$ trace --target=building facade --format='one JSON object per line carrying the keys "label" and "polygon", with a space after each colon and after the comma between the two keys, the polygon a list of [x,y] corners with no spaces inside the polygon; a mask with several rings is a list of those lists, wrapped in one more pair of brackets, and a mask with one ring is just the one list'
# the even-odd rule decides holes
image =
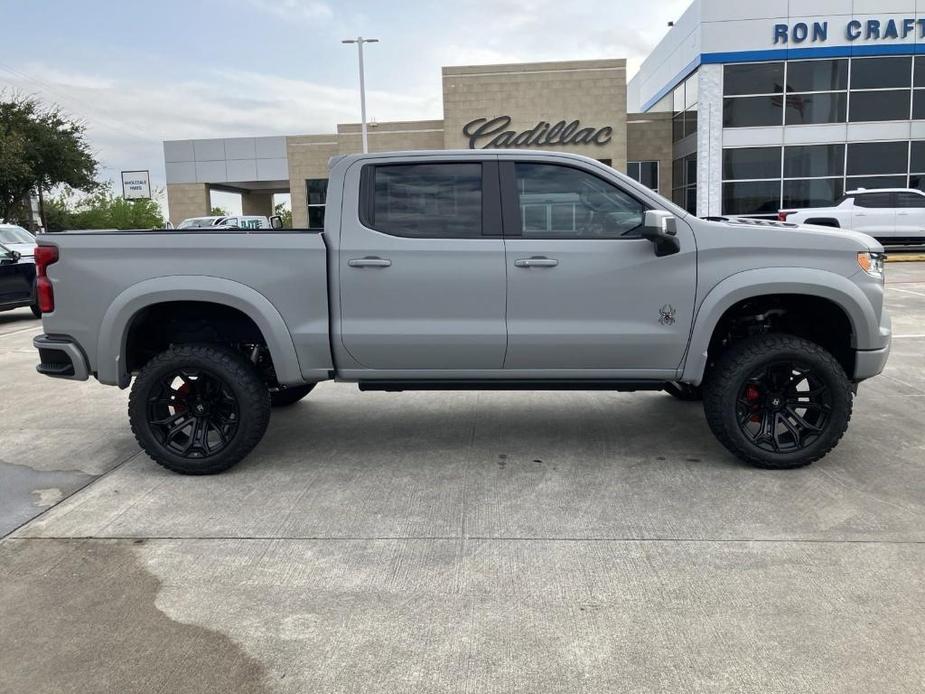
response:
{"label": "building facade", "polygon": [[672,199],[700,216],[740,214],[773,215],[779,208],[824,206],[838,199],[845,191],[859,188],[912,187],[925,190],[925,3],[906,0],[695,0],[644,62],[628,86],[628,109],[649,115],[666,114],[671,118],[672,166]]}
{"label": "building facade", "polygon": [[[370,151],[500,148],[548,149],[585,154],[627,173],[653,188],[672,191],[671,114],[659,112],[627,115],[627,87],[625,59],[523,64],[443,67],[443,120],[370,123],[368,138]],[[291,193],[294,226],[316,228],[323,224],[328,162],[333,155],[361,152],[360,124],[340,124],[333,133],[268,137],[170,141],[164,143],[168,199],[171,222],[208,213],[210,189],[241,192],[244,214],[271,214],[273,193]]]}

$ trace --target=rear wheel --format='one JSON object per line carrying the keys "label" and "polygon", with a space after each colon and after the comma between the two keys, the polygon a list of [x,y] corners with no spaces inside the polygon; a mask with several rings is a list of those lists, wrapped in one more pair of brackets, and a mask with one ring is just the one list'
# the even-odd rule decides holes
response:
{"label": "rear wheel", "polygon": [[309,394],[315,386],[315,383],[281,388],[270,392],[271,403],[272,407],[284,407],[292,405],[299,401]]}
{"label": "rear wheel", "polygon": [[850,384],[839,362],[823,348],[802,338],[779,333],[749,338],[732,346],[719,360],[705,385],[704,408],[709,426],[720,442],[742,460],[758,467],[781,469],[805,466],[823,457],[836,445],[847,428],[852,409],[852,394]]}
{"label": "rear wheel", "polygon": [[245,457],[262,438],[270,418],[270,398],[266,387],[251,363],[229,348],[204,344],[190,344],[173,347],[150,360],[140,372],[133,385],[129,402],[130,423],[139,445],[156,462],[173,471],[184,474],[212,474],[228,469]]}

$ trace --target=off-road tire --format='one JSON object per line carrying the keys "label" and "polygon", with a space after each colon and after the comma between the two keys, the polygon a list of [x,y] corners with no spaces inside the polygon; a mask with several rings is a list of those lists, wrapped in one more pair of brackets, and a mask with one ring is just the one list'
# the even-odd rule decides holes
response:
{"label": "off-road tire", "polygon": [[301,400],[311,392],[316,385],[312,383],[303,385],[286,387],[270,392],[271,404],[273,408],[290,406]]}
{"label": "off-road tire", "polygon": [[[772,469],[788,469],[802,467],[822,458],[835,447],[847,428],[852,411],[853,397],[851,385],[840,363],[828,352],[817,344],[795,336],[784,334],[768,334],[744,339],[730,347],[720,358],[704,384],[704,410],[709,427],[720,442],[731,452],[745,462],[757,467]],[[831,393],[831,404],[826,422],[816,439],[798,451],[784,453],[767,451],[755,445],[743,434],[737,421],[736,401],[749,376],[763,365],[781,359],[793,359],[806,364],[824,383]]]}
{"label": "off-road tire", "polygon": [[702,387],[679,382],[670,382],[665,384],[664,391],[679,400],[688,402],[701,401],[703,397]]}
{"label": "off-road tire", "polygon": [[[265,432],[270,418],[270,398],[268,389],[251,363],[238,353],[224,346],[208,344],[186,344],[172,347],[151,359],[142,369],[132,387],[129,400],[129,417],[132,430],[139,445],[155,462],[174,472],[191,475],[213,474],[225,471],[240,461],[258,444]],[[161,378],[179,369],[199,369],[222,381],[232,392],[237,402],[239,416],[236,429],[227,445],[216,454],[193,459],[172,452],[155,437],[148,419],[148,399]]]}

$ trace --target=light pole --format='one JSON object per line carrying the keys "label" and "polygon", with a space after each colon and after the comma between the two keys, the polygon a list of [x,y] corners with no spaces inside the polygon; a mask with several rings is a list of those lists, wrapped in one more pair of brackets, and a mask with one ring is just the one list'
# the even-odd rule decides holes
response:
{"label": "light pole", "polygon": [[361,115],[362,151],[368,153],[368,143],[365,96],[364,66],[363,47],[364,43],[376,43],[380,40],[373,38],[364,38],[360,35],[355,39],[342,40],[343,44],[356,44],[358,48]]}

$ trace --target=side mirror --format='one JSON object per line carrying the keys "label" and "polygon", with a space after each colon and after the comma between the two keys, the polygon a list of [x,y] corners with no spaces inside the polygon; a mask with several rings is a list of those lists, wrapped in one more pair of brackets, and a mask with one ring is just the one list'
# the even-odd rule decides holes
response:
{"label": "side mirror", "polygon": [[661,210],[649,210],[645,212],[641,236],[654,244],[656,256],[660,257],[680,252],[680,243],[677,238],[676,219],[671,213]]}
{"label": "side mirror", "polygon": [[283,221],[280,215],[274,215],[269,218],[271,229],[283,229]]}
{"label": "side mirror", "polygon": [[1,256],[0,257],[5,264],[14,264],[19,262],[21,255],[18,251],[10,250]]}

